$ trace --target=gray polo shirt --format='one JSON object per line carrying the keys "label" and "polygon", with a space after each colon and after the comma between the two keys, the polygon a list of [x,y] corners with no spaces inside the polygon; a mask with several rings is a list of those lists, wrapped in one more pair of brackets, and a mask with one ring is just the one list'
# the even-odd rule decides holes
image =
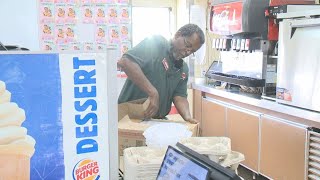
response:
{"label": "gray polo shirt", "polygon": [[[137,63],[141,68],[146,77],[157,90],[159,94],[159,111],[156,115],[157,118],[162,118],[166,116],[170,111],[173,100],[175,96],[187,97],[187,90],[188,74],[189,70],[187,65],[182,59],[178,61],[184,62],[180,68],[176,68],[174,64],[174,59],[170,55],[170,42],[161,36],[153,36],[145,39],[136,46],[123,55],[129,59]],[[127,79],[121,92],[118,100],[118,104],[134,100],[148,97],[148,95],[137,87],[131,80]]]}

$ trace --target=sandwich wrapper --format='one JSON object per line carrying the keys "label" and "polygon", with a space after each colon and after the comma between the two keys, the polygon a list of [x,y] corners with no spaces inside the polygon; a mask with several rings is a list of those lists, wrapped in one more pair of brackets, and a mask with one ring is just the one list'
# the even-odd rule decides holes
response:
{"label": "sandwich wrapper", "polygon": [[166,148],[170,145],[175,146],[177,142],[182,139],[191,137],[192,136],[192,132],[188,130],[187,126],[183,124],[170,122],[171,123],[166,123],[156,124],[146,129],[144,133],[143,134],[146,139],[146,144],[148,147],[157,148]]}

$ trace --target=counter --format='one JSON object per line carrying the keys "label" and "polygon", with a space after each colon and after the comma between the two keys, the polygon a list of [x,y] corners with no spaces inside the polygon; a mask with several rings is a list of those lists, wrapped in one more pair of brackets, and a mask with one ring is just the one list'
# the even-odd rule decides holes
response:
{"label": "counter", "polygon": [[[192,84],[193,92],[193,108],[194,116],[200,123],[200,135],[204,137],[219,136],[225,136],[231,139],[232,150],[244,153],[245,159],[241,164],[245,167],[254,172],[270,179],[308,179],[309,176],[315,176],[313,172],[320,169],[308,165],[318,163],[317,159],[320,158],[318,154],[320,150],[320,134],[318,130],[320,127],[320,113],[281,104],[271,100],[263,99],[258,95],[242,92],[236,89],[218,89],[213,86],[208,85],[203,81],[197,81]],[[320,179],[319,175],[314,179]]]}
{"label": "counter", "polygon": [[[192,88],[199,91],[217,96],[245,104],[257,107],[284,114],[304,119],[312,122],[311,123],[311,124],[318,123],[320,123],[320,113],[302,109],[282,104],[280,104],[274,101],[270,100],[263,99],[259,97],[252,95],[248,93],[244,93],[233,91],[217,89],[212,86],[208,85],[204,82],[202,80],[202,82],[198,80],[194,83],[192,83]],[[320,127],[320,124],[317,126]]]}

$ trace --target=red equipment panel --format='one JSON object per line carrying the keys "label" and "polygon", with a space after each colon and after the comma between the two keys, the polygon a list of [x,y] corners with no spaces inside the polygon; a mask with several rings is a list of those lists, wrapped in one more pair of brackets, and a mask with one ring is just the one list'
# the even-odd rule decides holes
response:
{"label": "red equipment panel", "polygon": [[228,3],[214,6],[213,5],[211,9],[212,17],[210,23],[210,30],[215,33],[218,34],[225,35],[234,34],[242,31],[242,2],[236,2],[232,3]]}
{"label": "red equipment panel", "polygon": [[[315,1],[313,0],[270,0],[270,6],[288,5],[289,4],[315,4]],[[268,40],[278,40],[279,27],[278,26],[275,22],[274,19],[269,19],[268,28]]]}

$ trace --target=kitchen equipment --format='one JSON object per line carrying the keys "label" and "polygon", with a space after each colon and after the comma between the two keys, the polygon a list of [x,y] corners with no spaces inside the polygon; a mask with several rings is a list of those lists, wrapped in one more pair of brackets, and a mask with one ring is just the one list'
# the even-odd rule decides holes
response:
{"label": "kitchen equipment", "polygon": [[[244,87],[263,89],[263,94],[275,94],[276,68],[276,60],[268,57],[272,52],[272,50],[276,43],[267,40],[268,24],[268,20],[265,16],[264,11],[269,5],[269,0],[215,0],[211,2],[210,25],[210,29],[213,33],[221,35],[222,37],[214,40],[215,44],[213,47],[220,51],[220,58],[214,62],[206,74],[206,77],[214,80],[226,82]],[[214,67],[217,61],[220,66],[219,70],[215,69]],[[221,45],[217,46],[217,42],[225,42]],[[257,92],[261,95],[261,91],[254,91]]]}
{"label": "kitchen equipment", "polygon": [[277,14],[282,13],[290,12],[294,11],[305,10],[309,8],[314,8],[315,1],[313,0],[270,0],[270,6],[266,9],[265,14],[269,19],[268,22],[268,40],[278,40],[278,36],[279,28],[277,20],[276,21]]}
{"label": "kitchen equipment", "polygon": [[[220,65],[220,70],[212,68],[216,65],[212,65],[206,74],[207,78],[232,84],[240,85],[242,90],[262,94],[262,97],[274,97],[276,93],[277,67],[277,57],[278,23],[275,19],[279,13],[301,11],[307,9],[315,9],[319,6],[313,5],[315,1],[307,0],[228,0],[211,0],[210,23],[210,31],[221,36],[219,39],[215,39],[213,47],[220,51],[220,58],[216,60]],[[295,4],[305,4],[303,5],[293,5]],[[221,44],[216,42],[226,42]]]}
{"label": "kitchen equipment", "polygon": [[[205,75],[210,79],[214,79],[220,81],[227,82],[233,84],[246,86],[251,87],[263,87],[266,81],[262,77],[262,68],[263,66],[262,61],[252,61],[255,63],[250,63],[253,59],[258,58],[262,59],[263,54],[261,52],[253,53],[249,53],[242,55],[241,53],[234,51],[229,52],[221,52],[221,61],[214,61]],[[256,66],[261,67],[256,69]],[[245,57],[250,56],[252,57]]]}
{"label": "kitchen equipment", "polygon": [[320,111],[320,52],[319,48],[320,36],[320,9],[317,10],[303,11],[279,14],[277,19],[283,20],[280,22],[279,35],[279,48],[278,63],[277,86],[277,95],[276,93],[277,102],[299,107],[315,111]]}
{"label": "kitchen equipment", "polygon": [[264,10],[269,6],[269,0],[258,0],[260,1],[254,0],[214,0],[211,2],[210,23],[210,29],[213,33],[221,35],[245,34],[250,33],[256,33],[262,36],[262,37],[266,37],[267,33],[267,20],[264,16]]}

